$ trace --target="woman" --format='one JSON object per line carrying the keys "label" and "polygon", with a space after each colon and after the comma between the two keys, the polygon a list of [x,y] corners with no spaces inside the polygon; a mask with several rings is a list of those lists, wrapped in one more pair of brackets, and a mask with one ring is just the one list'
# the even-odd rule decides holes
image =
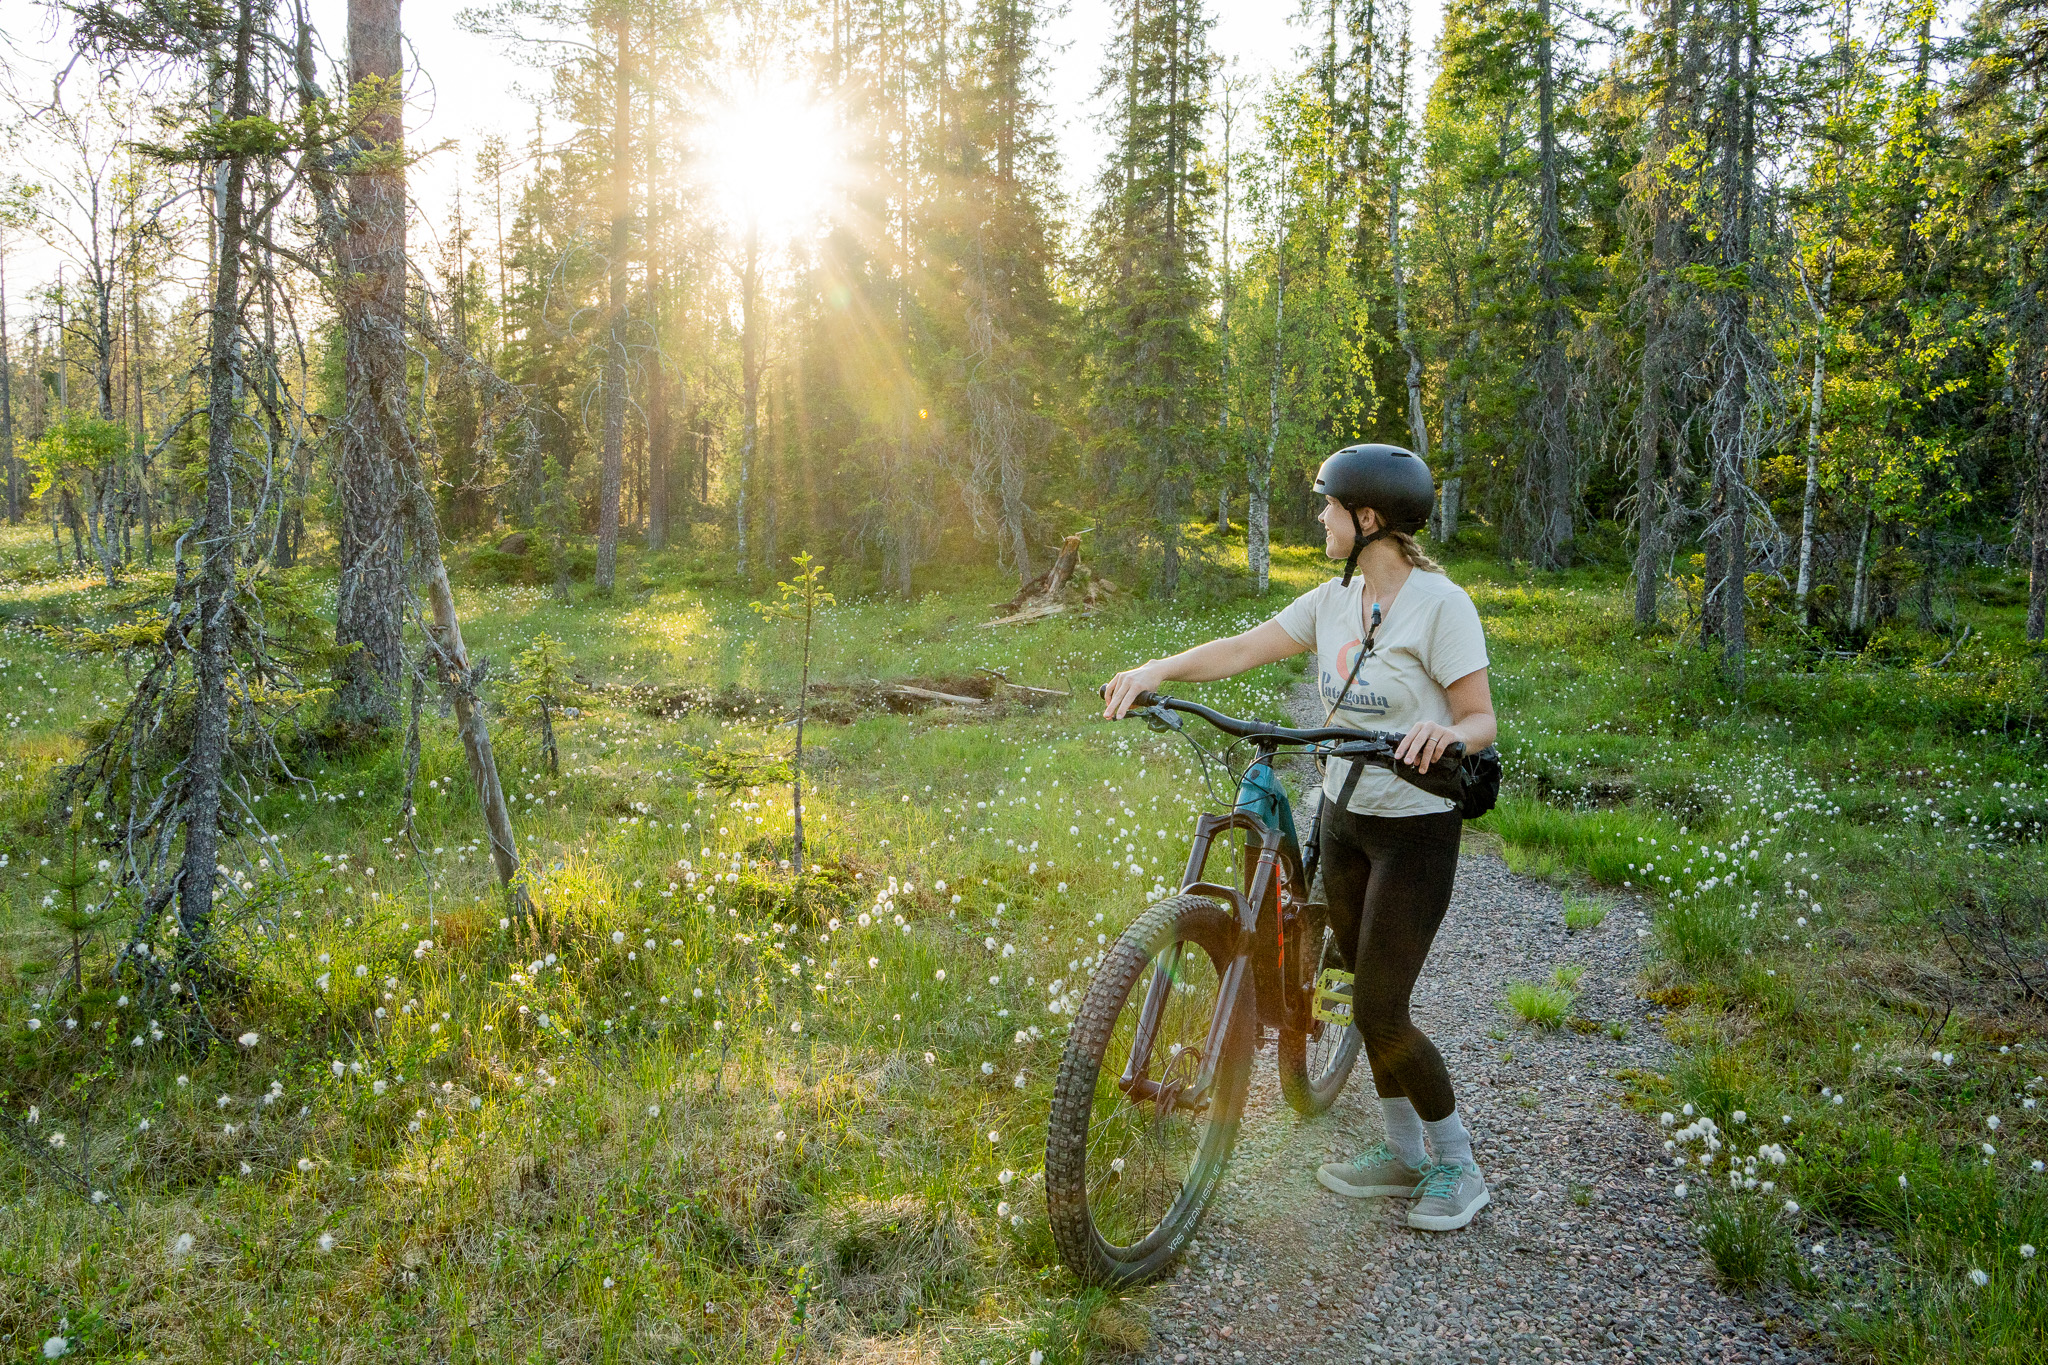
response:
{"label": "woman", "polygon": [[[1396,446],[1362,445],[1339,450],[1323,463],[1316,480],[1329,557],[1346,557],[1345,573],[1301,595],[1272,620],[1234,638],[1215,640],[1116,675],[1106,693],[1105,717],[1121,718],[1139,695],[1169,682],[1219,680],[1315,648],[1326,725],[1406,733],[1396,757],[1426,771],[1453,741],[1475,752],[1496,739],[1483,632],[1471,599],[1417,545],[1411,534],[1427,521],[1435,491],[1425,462]],[[1441,1055],[1409,1018],[1411,991],[1451,898],[1463,818],[1452,802],[1423,792],[1382,767],[1363,766],[1342,809],[1348,763],[1333,759],[1324,780],[1321,869],[1333,927],[1355,970],[1353,1007],[1383,1112],[1387,1141],[1349,1162],[1322,1165],[1320,1183],[1345,1196],[1409,1195],[1409,1226],[1436,1232],[1464,1227],[1489,1200]]]}

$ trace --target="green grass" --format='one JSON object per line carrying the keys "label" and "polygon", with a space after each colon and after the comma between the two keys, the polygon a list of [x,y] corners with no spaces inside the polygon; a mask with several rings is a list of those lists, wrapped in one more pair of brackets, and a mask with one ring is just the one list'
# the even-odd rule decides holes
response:
{"label": "green grass", "polygon": [[[795,637],[754,615],[711,540],[624,562],[614,600],[557,605],[535,587],[459,586],[470,647],[502,667],[542,631],[559,638],[592,695],[560,728],[562,772],[540,773],[537,737],[501,716],[498,754],[545,916],[535,930],[504,930],[474,800],[448,723],[427,712],[416,851],[401,836],[399,748],[291,750],[311,789],[261,793],[278,857],[230,899],[241,994],[217,1004],[212,1038],[105,974],[115,929],[89,933],[86,995],[64,988],[67,933],[41,906],[65,860],[64,814],[47,803],[49,777],[130,685],[118,661],[67,653],[33,627],[103,619],[104,590],[35,568],[49,548],[24,528],[0,546],[0,1107],[25,1140],[0,1151],[0,1339],[40,1344],[65,1319],[81,1353],[193,1360],[322,1354],[341,1322],[365,1357],[757,1360],[800,1351],[858,1357],[869,1338],[920,1336],[945,1359],[1072,1362],[1144,1340],[1143,1305],[1083,1294],[1054,1263],[1037,1178],[1063,1013],[1091,961],[1179,865],[1191,813],[1211,805],[1183,740],[1100,722],[1086,690],[1118,668],[1259,622],[1329,571],[1318,555],[1283,548],[1266,598],[1197,578],[1181,603],[1126,602],[1094,619],[977,630],[1005,583],[967,570],[909,601],[845,593],[819,624],[816,679],[1007,677],[1075,696],[988,716],[860,710],[807,728],[807,826],[820,876],[798,894],[788,875],[788,791],[769,781],[716,784],[786,757]],[[1739,688],[1682,636],[1633,629],[1621,579],[1593,569],[1540,578],[1489,561],[1452,561],[1486,616],[1508,785],[1486,821],[1513,866],[1563,884],[1566,928],[1590,933],[1612,905],[1641,904],[1676,1064],[1635,1081],[1645,1109],[1712,1117],[1738,1166],[1774,1145],[1787,1156],[1730,1208],[1729,1255],[1796,1292],[1871,1360],[2021,1360],[2048,1331],[2036,1247],[2048,1244],[2043,1028],[1998,952],[2041,944],[2042,682],[2008,593],[1959,600],[1976,634],[1938,671],[1948,640],[1886,626],[1860,656],[1833,658],[1768,622]],[[1896,1281],[1840,1293],[1824,1258],[1752,1257],[1740,1220],[1767,1217],[1795,1245],[1860,1237],[1898,1257]],[[1280,718],[1301,660],[1223,683],[1176,687],[1224,710]],[[1577,982],[1517,983],[1533,1013],[1566,1023]],[[96,1206],[67,1180],[118,1196]]]}
{"label": "green grass", "polygon": [[1523,981],[1509,983],[1505,1000],[1506,1005],[1522,1022],[1546,1030],[1560,1028],[1569,1014],[1574,999],[1571,991],[1560,986],[1550,986]]}
{"label": "green grass", "polygon": [[1607,917],[1610,908],[1601,902],[1567,892],[1564,898],[1565,908],[1565,923],[1569,932],[1582,933],[1599,927]]}

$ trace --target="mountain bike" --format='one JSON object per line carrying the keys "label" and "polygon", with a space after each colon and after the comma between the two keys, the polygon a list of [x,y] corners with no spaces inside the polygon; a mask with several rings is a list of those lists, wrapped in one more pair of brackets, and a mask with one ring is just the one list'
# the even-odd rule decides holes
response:
{"label": "mountain bike", "polygon": [[[1180,731],[1187,714],[1255,747],[1229,814],[1199,814],[1179,892],[1153,903],[1122,932],[1105,956],[1075,1013],[1054,1087],[1048,1131],[1045,1181],[1051,1230],[1063,1260],[1082,1281],[1113,1288],[1141,1283],[1162,1273],[1193,1236],[1214,1197],[1236,1141],[1256,1039],[1273,1030],[1282,1096],[1304,1118],[1322,1115],[1339,1095],[1361,1051],[1350,1005],[1349,948],[1337,943],[1325,906],[1311,899],[1317,839],[1310,838],[1305,863],[1290,804],[1272,764],[1283,747],[1390,768],[1419,787],[1459,799],[1463,745],[1452,744],[1426,774],[1394,759],[1403,736],[1346,728],[1294,729],[1231,717],[1186,701],[1144,692],[1129,715],[1162,730]],[[1207,864],[1218,841],[1235,832],[1243,836],[1227,880],[1209,880]]]}

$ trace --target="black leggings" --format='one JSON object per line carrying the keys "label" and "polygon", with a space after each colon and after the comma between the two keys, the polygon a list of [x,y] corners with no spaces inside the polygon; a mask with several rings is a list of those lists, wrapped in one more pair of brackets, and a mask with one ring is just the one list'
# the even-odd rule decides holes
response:
{"label": "black leggings", "polygon": [[1352,957],[1354,1016],[1367,1053],[1378,1095],[1385,1098],[1407,1097],[1425,1121],[1441,1120],[1454,1110],[1455,1099],[1445,1063],[1435,1046],[1412,1022],[1409,1011],[1412,990],[1449,903],[1457,868],[1463,817],[1457,812],[1405,817],[1363,816],[1326,803],[1321,832],[1321,875],[1338,946],[1357,945]]}

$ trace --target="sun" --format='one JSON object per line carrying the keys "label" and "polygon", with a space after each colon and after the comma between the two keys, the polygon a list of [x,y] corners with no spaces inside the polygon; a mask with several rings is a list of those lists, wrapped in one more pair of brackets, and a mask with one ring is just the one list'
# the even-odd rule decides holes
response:
{"label": "sun", "polygon": [[808,92],[792,82],[738,90],[718,107],[702,129],[699,162],[703,179],[719,212],[737,228],[753,224],[769,239],[791,235],[822,219],[837,186],[845,163],[830,111],[813,102]]}

